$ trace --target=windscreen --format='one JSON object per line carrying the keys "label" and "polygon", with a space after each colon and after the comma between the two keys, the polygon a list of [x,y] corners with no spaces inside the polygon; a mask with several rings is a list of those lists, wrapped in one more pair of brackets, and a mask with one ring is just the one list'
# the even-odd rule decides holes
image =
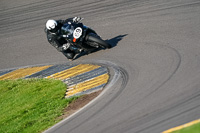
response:
{"label": "windscreen", "polygon": [[69,24],[64,24],[61,29],[61,33],[62,35],[66,35],[69,36],[73,34],[74,29],[73,25]]}

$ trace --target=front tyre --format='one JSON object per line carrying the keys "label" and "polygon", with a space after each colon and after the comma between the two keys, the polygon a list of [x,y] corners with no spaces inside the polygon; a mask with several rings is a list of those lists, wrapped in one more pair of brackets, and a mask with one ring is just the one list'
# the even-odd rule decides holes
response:
{"label": "front tyre", "polygon": [[111,48],[111,45],[107,43],[103,40],[96,34],[92,33],[91,33],[87,35],[87,40],[89,43],[93,43],[93,42],[98,44],[100,47],[105,48]]}
{"label": "front tyre", "polygon": [[74,53],[70,52],[64,52],[63,50],[62,54],[63,52],[63,56],[64,54],[66,58],[67,57],[69,59],[73,59],[75,55]]}

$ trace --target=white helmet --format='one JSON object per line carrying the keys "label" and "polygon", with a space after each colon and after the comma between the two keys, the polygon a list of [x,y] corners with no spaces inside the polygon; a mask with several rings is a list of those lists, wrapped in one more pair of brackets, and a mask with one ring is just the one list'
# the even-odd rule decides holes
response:
{"label": "white helmet", "polygon": [[54,20],[48,20],[46,23],[46,27],[48,30],[52,30],[56,28],[57,24],[58,23]]}

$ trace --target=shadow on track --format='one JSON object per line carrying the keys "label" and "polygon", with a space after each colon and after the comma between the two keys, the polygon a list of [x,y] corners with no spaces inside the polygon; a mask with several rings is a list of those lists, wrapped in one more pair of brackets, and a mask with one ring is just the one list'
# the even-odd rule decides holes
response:
{"label": "shadow on track", "polygon": [[111,48],[115,47],[116,45],[117,47],[118,42],[122,40],[124,37],[128,35],[129,34],[125,34],[123,35],[119,35],[111,39],[105,40],[105,41],[111,45]]}
{"label": "shadow on track", "polygon": [[[129,34],[125,34],[123,35],[119,35],[113,38],[105,40],[105,41],[111,45],[111,48],[110,49],[116,46],[117,46],[118,42],[122,40],[124,37],[128,35]],[[104,48],[98,48],[100,49],[96,49],[90,52],[91,53],[84,52],[77,56],[74,60],[75,60],[81,57],[82,56],[90,54],[94,52],[96,52],[101,50]]]}

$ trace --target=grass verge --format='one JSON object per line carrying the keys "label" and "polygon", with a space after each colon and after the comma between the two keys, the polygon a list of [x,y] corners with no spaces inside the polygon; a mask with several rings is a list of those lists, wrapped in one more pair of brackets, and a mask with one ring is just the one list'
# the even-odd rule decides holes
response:
{"label": "grass verge", "polygon": [[175,131],[171,132],[174,133],[200,133],[200,123],[198,123],[191,126],[187,127],[186,127],[182,129]]}
{"label": "grass verge", "polygon": [[11,133],[17,132],[24,133],[22,132],[35,133],[40,132],[46,129],[61,120],[57,118],[62,115],[65,108],[73,101],[79,97],[74,97],[69,99],[65,99],[64,97],[66,90],[66,86],[63,82],[59,80],[47,79],[19,79],[17,80],[4,80],[0,81],[0,132],[3,133],[13,132]]}

